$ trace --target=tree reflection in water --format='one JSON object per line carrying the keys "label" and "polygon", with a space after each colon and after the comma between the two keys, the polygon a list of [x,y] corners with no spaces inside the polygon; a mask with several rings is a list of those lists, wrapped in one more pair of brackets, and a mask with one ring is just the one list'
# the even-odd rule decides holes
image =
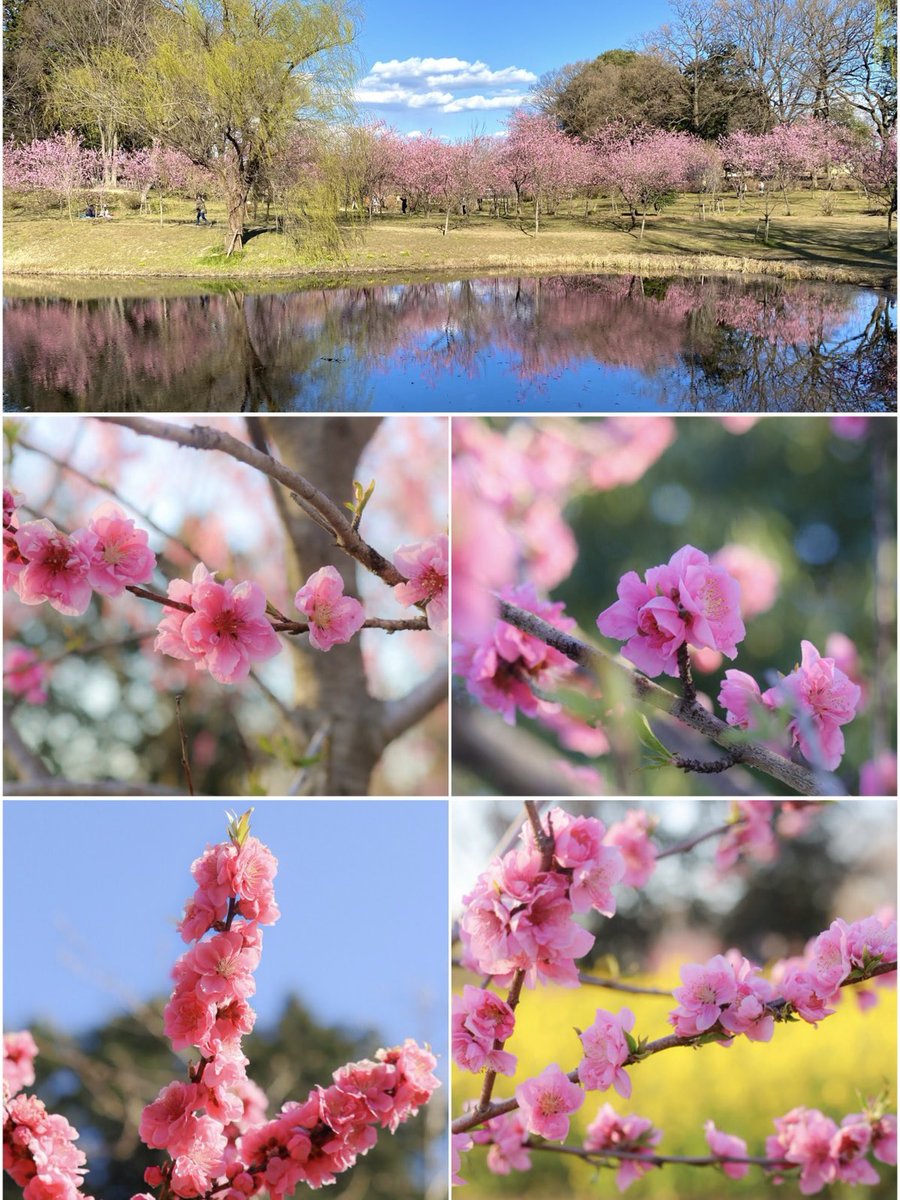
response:
{"label": "tree reflection in water", "polygon": [[894,299],[881,292],[837,285],[729,278],[651,279],[638,276],[555,276],[403,284],[252,294],[233,288],[202,296],[70,300],[18,297],[6,300],[5,333],[6,408],[42,411],[356,411],[369,409],[636,408],[723,411],[886,411],[894,405],[896,370]]}

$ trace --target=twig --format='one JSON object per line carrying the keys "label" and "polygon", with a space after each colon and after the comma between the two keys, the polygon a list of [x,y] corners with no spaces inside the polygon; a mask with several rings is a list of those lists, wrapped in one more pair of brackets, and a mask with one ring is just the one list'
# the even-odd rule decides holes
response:
{"label": "twig", "polygon": [[713,829],[687,839],[658,852],[656,856],[657,861],[664,858],[678,854],[688,852],[698,845],[707,840],[726,834],[738,825],[745,822],[742,820],[728,822]]}
{"label": "twig", "polygon": [[664,989],[630,984],[626,981],[614,979],[607,977],[596,976],[583,972],[579,972],[578,977],[580,983],[599,987],[624,993],[672,998],[672,989]]}
{"label": "twig", "polygon": [[176,717],[179,735],[181,751],[181,761],[190,797],[195,795],[186,737],[181,708],[182,695],[175,695],[175,702]]}
{"label": "twig", "polygon": [[628,680],[632,691],[637,700],[669,714],[731,752],[739,762],[763,772],[801,794],[814,795],[823,794],[819,784],[823,779],[834,785],[829,795],[838,790],[837,782],[832,775],[818,774],[755,743],[745,740],[745,736],[705,710],[698,704],[690,704],[642,674],[633,670],[606,652],[564,632],[532,613],[499,598],[499,606],[501,619],[552,646],[574,662],[595,674],[601,670],[613,670]]}
{"label": "twig", "polygon": [[407,580],[394,565],[371,546],[352,527],[352,523],[343,510],[305,478],[273,457],[223,431],[204,425],[185,427],[154,419],[140,417],[109,415],[102,419],[124,426],[141,435],[154,437],[193,449],[222,452],[276,480],[303,500],[327,526],[339,547],[391,587]]}
{"label": "twig", "polygon": [[4,783],[4,792],[5,796],[108,796],[112,797],[129,796],[183,796],[185,791],[165,786],[145,783],[134,784],[113,780],[106,780],[86,782],[57,777],[35,781]]}
{"label": "twig", "polygon": [[716,1156],[682,1156],[658,1154],[647,1152],[607,1149],[589,1150],[583,1147],[564,1146],[543,1142],[536,1142],[529,1139],[522,1143],[530,1150],[543,1150],[580,1157],[593,1165],[607,1165],[601,1160],[610,1159],[641,1162],[654,1166],[661,1166],[667,1164],[678,1164],[700,1166],[715,1166],[725,1163],[750,1164],[769,1169],[794,1167],[798,1165],[784,1160],[753,1156],[740,1157],[720,1155]]}

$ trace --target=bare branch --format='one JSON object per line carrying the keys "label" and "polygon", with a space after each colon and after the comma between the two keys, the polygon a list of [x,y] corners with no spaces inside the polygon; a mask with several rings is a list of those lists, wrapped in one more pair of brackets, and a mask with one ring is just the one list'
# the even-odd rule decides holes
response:
{"label": "bare branch", "polygon": [[185,790],[153,784],[134,784],[111,780],[105,780],[89,782],[71,780],[63,778],[47,778],[36,781],[8,783],[4,784],[4,795],[8,797],[27,796],[55,796],[62,797],[85,796],[108,796],[112,797],[133,796],[185,796]]}
{"label": "bare branch", "polygon": [[204,425],[185,427],[151,418],[110,415],[102,419],[124,426],[139,434],[173,442],[178,445],[199,450],[212,450],[226,454],[276,480],[299,497],[323,519],[341,549],[390,586],[405,582],[406,578],[393,565],[359,535],[348,516],[341,508],[306,479],[273,457],[223,431]]}
{"label": "bare branch", "polygon": [[588,1150],[583,1147],[565,1146],[533,1141],[529,1139],[523,1144],[530,1150],[544,1150],[578,1157],[595,1166],[608,1165],[608,1160],[635,1161],[654,1166],[661,1166],[667,1164],[678,1164],[700,1166],[716,1166],[725,1163],[750,1164],[766,1168],[781,1168],[797,1166],[784,1160],[753,1156],[740,1157],[728,1156],[681,1156],[656,1154],[651,1152],[639,1152],[611,1149]]}
{"label": "bare branch", "polygon": [[674,717],[732,753],[737,761],[768,775],[803,795],[838,794],[842,789],[833,775],[813,771],[746,739],[745,735],[729,726],[700,706],[674,694],[604,651],[558,629],[534,614],[500,599],[500,615],[503,620],[554,647],[574,662],[592,672],[614,670],[627,679],[637,700]]}
{"label": "bare branch", "polygon": [[[44,781],[52,779],[51,773],[41,759],[31,751],[22,738],[12,721],[7,718],[4,724],[4,755],[12,764],[21,779],[26,782],[29,789]],[[5,794],[12,794],[9,789],[11,785],[6,785]],[[25,794],[31,794],[27,790]]]}
{"label": "bare branch", "polygon": [[380,734],[383,746],[387,745],[423,719],[441,703],[448,700],[448,673],[446,664],[441,664],[432,671],[429,676],[409,691],[405,696],[383,702]]}

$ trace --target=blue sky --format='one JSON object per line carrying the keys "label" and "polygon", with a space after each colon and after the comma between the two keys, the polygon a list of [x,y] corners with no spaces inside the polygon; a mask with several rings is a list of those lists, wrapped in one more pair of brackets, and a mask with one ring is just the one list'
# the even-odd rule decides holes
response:
{"label": "blue sky", "polygon": [[[266,931],[254,1003],[260,1028],[275,1021],[288,995],[295,991],[321,1021],[363,1029],[376,1027],[390,1045],[410,1036],[429,1042],[441,1057],[441,1076],[446,1079],[448,975],[446,803],[441,801],[338,801],[258,800],[251,829],[280,860],[275,885],[282,918]],[[74,1033],[170,989],[170,968],[186,948],[174,926],[193,887],[189,866],[209,842],[225,840],[225,801],[8,801],[4,801],[4,1028],[19,1030],[38,1017]]]}
{"label": "blue sky", "polygon": [[592,58],[608,49],[627,47],[634,39],[664,23],[669,13],[665,0],[650,0],[635,8],[605,0],[568,0],[562,8],[534,3],[520,4],[505,0],[458,0],[445,6],[428,0],[415,4],[371,0],[363,5],[357,48],[363,71],[357,85],[357,103],[361,110],[382,119],[404,133],[431,129],[442,136],[465,136],[475,125],[490,134],[500,129],[513,106],[525,97],[532,82],[545,72],[571,62]]}

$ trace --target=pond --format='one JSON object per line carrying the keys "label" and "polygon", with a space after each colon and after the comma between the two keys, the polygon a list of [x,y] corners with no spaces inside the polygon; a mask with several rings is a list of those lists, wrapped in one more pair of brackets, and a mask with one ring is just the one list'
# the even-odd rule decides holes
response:
{"label": "pond", "polygon": [[635,275],[553,276],[380,284],[258,293],[219,283],[205,295],[158,280],[131,286],[96,282],[97,295],[63,299],[56,284],[8,284],[5,302],[5,406],[8,411],[192,412],[387,411],[658,411],[757,412],[894,411],[896,388],[896,298],[885,291],[842,285],[733,277],[648,278]]}

